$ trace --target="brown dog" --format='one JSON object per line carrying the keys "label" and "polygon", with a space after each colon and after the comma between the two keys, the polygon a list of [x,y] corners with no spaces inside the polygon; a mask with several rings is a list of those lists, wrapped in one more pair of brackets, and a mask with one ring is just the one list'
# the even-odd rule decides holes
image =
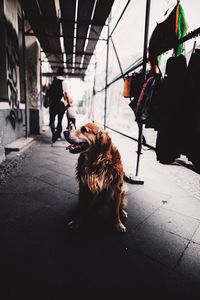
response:
{"label": "brown dog", "polygon": [[79,185],[79,192],[78,213],[74,220],[69,223],[70,227],[75,228],[79,227],[84,220],[98,207],[100,202],[108,204],[112,208],[114,224],[117,230],[124,233],[127,230],[121,221],[121,217],[127,217],[127,214],[124,210],[126,203],[124,183],[124,172],[119,151],[113,144],[110,137],[107,132],[102,130],[95,123],[89,123],[76,130],[66,131],[64,133],[65,138],[70,144],[66,149],[70,151],[70,153],[80,153],[76,169],[76,174]]}

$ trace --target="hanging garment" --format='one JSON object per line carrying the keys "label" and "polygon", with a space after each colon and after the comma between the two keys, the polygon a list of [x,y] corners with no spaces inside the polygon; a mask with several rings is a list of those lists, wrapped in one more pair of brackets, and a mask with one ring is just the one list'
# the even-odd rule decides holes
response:
{"label": "hanging garment", "polygon": [[176,158],[180,157],[181,151],[181,138],[182,130],[181,122],[183,114],[183,107],[182,103],[184,90],[183,89],[185,76],[187,65],[185,57],[182,55],[175,57],[170,57],[167,62],[166,67],[165,75],[163,80],[162,89],[162,98],[159,107],[159,115],[157,136],[156,143],[156,150],[157,160],[162,163],[169,164],[174,162]]}
{"label": "hanging garment", "polygon": [[142,72],[134,72],[131,76],[131,84],[130,89],[131,97],[133,97],[136,101],[136,99],[138,100],[140,93],[142,89],[142,82],[143,78],[141,77],[143,77]]}
{"label": "hanging garment", "polygon": [[148,50],[149,54],[149,61],[152,69],[155,73],[159,64],[161,57],[160,55],[168,50],[173,48],[176,55],[181,55],[183,51],[183,47],[184,46],[180,45],[175,49],[176,42],[187,33],[188,26],[185,17],[184,11],[180,3],[177,3],[172,11],[168,16],[163,22],[157,24],[150,38]]}
{"label": "hanging garment", "polygon": [[130,90],[131,100],[129,104],[135,115],[136,111],[136,108],[139,97],[142,89],[142,84],[143,78],[142,72],[135,72],[131,75],[131,79]]}
{"label": "hanging garment", "polygon": [[199,94],[200,84],[200,49],[195,49],[191,56],[186,72],[185,80],[184,85],[183,110],[182,123],[182,154],[185,154],[188,158],[193,164],[198,172],[200,172],[200,98]]}
{"label": "hanging garment", "polygon": [[144,84],[137,102],[136,111],[136,120],[138,123],[142,123],[144,124],[146,120],[146,108],[148,105],[148,100],[150,96],[149,95],[151,92],[151,86],[153,83],[155,79],[155,77],[154,76],[150,76],[145,82]]}
{"label": "hanging garment", "polygon": [[136,99],[138,99],[142,88],[142,72],[134,72],[133,74],[129,75],[124,78],[124,83],[123,96],[126,98],[134,98],[136,102]]}
{"label": "hanging garment", "polygon": [[139,97],[136,108],[136,121],[141,122],[145,124],[145,128],[152,128],[156,130],[157,130],[158,126],[159,113],[159,109],[160,101],[162,97],[162,74],[153,73],[152,75],[149,74],[148,78],[147,78]]}
{"label": "hanging garment", "polygon": [[146,116],[145,124],[145,128],[153,128],[154,130],[158,130],[159,117],[160,109],[160,102],[162,101],[163,95],[162,96],[163,89],[162,91],[163,83],[163,78],[161,73],[158,73],[153,75],[154,76],[154,80],[149,90],[148,95],[146,102],[147,102],[143,108],[144,112],[143,114]]}
{"label": "hanging garment", "polygon": [[127,76],[124,78],[124,82],[123,97],[126,98],[130,98],[131,96],[131,76]]}

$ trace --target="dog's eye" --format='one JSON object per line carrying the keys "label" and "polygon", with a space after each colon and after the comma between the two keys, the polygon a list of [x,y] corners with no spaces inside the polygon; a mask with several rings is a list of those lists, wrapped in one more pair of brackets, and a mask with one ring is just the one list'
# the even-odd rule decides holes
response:
{"label": "dog's eye", "polygon": [[83,134],[87,132],[87,128],[83,126],[81,128],[81,133],[83,133]]}

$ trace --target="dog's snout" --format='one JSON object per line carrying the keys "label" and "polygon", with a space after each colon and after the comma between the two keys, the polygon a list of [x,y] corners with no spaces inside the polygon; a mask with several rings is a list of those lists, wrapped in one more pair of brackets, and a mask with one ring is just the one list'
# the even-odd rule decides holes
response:
{"label": "dog's snout", "polygon": [[63,132],[65,139],[67,140],[69,136],[70,131],[68,130],[67,130]]}

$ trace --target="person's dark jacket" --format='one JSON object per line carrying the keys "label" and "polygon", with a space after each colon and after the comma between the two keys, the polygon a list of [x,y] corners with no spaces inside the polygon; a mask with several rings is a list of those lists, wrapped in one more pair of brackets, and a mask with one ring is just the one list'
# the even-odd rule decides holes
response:
{"label": "person's dark jacket", "polygon": [[63,90],[62,83],[64,81],[55,77],[54,78],[52,82],[48,91],[49,101],[49,106],[52,107],[56,107],[60,106],[61,100],[63,97]]}

